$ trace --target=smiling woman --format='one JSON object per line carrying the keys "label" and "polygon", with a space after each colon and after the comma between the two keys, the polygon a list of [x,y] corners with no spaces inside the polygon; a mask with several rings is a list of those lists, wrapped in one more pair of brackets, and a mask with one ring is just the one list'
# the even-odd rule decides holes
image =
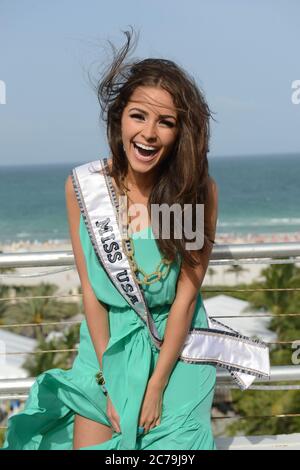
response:
{"label": "smiling woman", "polygon": [[[103,118],[107,123],[107,134],[112,156],[112,164],[111,175],[120,191],[129,190],[129,195],[138,202],[147,195],[147,207],[150,215],[150,207],[154,205],[165,205],[170,207],[175,203],[180,204],[182,213],[185,204],[191,207],[192,221],[197,232],[202,232],[207,243],[214,238],[215,227],[205,226],[197,226],[197,204],[207,205],[211,185],[215,184],[209,174],[207,156],[209,145],[211,112],[203,94],[191,76],[172,61],[165,59],[149,58],[126,63],[125,59],[134,45],[129,33],[127,33],[128,42],[120,51],[116,52],[113,62],[97,85],[97,92]],[[179,254],[188,265],[195,267],[199,264],[203,250],[186,250],[187,241],[183,230],[181,239],[174,236],[174,223],[173,218],[170,222],[171,236],[167,239],[163,237],[157,237],[159,248],[169,259],[174,260]],[[157,225],[162,226],[157,220]]]}
{"label": "smiling woman", "polygon": [[[188,354],[182,355],[187,335],[194,330],[193,345],[209,327],[200,289],[206,271],[216,230],[217,210],[217,188],[208,171],[209,109],[202,93],[189,75],[171,60],[152,58],[126,63],[125,59],[131,48],[132,36],[126,31],[127,43],[118,53],[98,85],[97,90],[103,117],[107,123],[107,133],[111,159],[96,160],[75,168],[66,182],[66,198],[71,239],[77,268],[81,281],[86,319],[82,322],[78,354],[71,370],[51,369],[37,377],[24,410],[10,419],[4,449],[112,449],[118,450],[216,449],[209,420],[216,378],[215,366],[203,357],[198,361]],[[148,217],[154,204],[170,207],[177,202],[183,215],[185,204],[190,204],[196,231],[204,230],[204,244],[201,249],[187,250],[185,234],[179,240],[174,233],[174,219],[170,220],[170,237],[140,237],[141,233],[151,235],[154,219],[141,230],[122,240],[117,219],[121,211],[116,195],[126,194],[131,205],[144,203]],[[196,204],[205,204],[205,226],[197,227]]]}
{"label": "smiling woman", "polygon": [[[125,152],[130,166],[136,171],[142,171],[142,165],[137,166],[138,162],[149,163],[151,162],[153,167],[164,160],[170,152],[175,143],[178,132],[177,121],[177,112],[171,95],[166,91],[159,87],[154,87],[140,86],[135,89],[123,112],[121,123],[122,129],[122,139]],[[134,106],[135,102],[139,104],[139,109]],[[147,174],[149,171],[149,165],[147,165]],[[166,113],[165,115],[159,113]]]}

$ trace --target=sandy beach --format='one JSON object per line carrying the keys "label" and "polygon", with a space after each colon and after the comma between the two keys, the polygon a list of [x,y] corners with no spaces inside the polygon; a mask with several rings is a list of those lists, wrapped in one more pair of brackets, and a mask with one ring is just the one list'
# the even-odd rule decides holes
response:
{"label": "sandy beach", "polygon": [[[44,268],[41,267],[37,268],[23,268],[17,269],[13,276],[10,272],[9,275],[0,275],[0,283],[7,285],[36,285],[42,282],[56,284],[58,288],[57,294],[77,294],[77,289],[80,285],[80,280],[76,268],[68,268],[50,267]],[[202,286],[222,284],[233,286],[238,282],[249,283],[259,278],[261,271],[268,265],[244,264],[242,266],[244,270],[238,276],[234,273],[228,273],[229,266],[212,266],[214,273],[207,272]],[[235,237],[231,235],[223,235],[216,237],[216,244],[234,244],[257,243],[296,242],[300,242],[300,231],[295,233],[269,234],[250,234],[244,237]],[[71,251],[72,247],[69,239],[64,242],[54,241],[51,240],[43,243],[24,241],[15,242],[10,244],[0,244],[0,250],[4,253],[52,251]],[[19,274],[28,275],[34,273],[46,273],[46,274],[36,277],[18,277]],[[57,273],[60,269],[65,271]]]}

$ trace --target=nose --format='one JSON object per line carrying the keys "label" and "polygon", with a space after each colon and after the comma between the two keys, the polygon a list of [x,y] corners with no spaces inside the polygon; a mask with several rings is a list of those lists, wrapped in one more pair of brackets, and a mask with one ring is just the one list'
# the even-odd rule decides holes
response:
{"label": "nose", "polygon": [[154,121],[150,121],[150,120],[146,122],[145,123],[142,130],[142,137],[149,142],[153,142],[156,141],[157,137],[156,132],[156,126]]}

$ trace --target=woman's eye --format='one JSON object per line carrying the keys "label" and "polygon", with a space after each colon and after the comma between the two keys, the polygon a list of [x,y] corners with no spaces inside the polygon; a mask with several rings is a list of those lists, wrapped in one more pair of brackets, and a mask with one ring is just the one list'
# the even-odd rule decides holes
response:
{"label": "woman's eye", "polygon": [[[176,125],[171,121],[165,120],[161,120],[160,123],[170,128],[172,128]],[[143,114],[134,113],[136,114],[131,114],[130,117],[136,119],[140,120],[144,120],[145,118]]]}
{"label": "woman's eye", "polygon": [[136,119],[142,119],[145,117],[141,114],[133,114],[129,116]]}
{"label": "woman's eye", "polygon": [[161,123],[171,128],[175,126],[175,124],[173,122],[164,120],[162,121],[161,122]]}

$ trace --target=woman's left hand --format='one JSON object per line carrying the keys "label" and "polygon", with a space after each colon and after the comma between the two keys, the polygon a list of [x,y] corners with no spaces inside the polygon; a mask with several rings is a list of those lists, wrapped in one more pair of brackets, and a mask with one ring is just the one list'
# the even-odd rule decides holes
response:
{"label": "woman's left hand", "polygon": [[149,382],[144,396],[144,397],[139,420],[139,426],[144,427],[144,433],[146,433],[151,429],[160,424],[161,415],[162,411],[162,406],[163,388],[159,386],[152,385]]}

